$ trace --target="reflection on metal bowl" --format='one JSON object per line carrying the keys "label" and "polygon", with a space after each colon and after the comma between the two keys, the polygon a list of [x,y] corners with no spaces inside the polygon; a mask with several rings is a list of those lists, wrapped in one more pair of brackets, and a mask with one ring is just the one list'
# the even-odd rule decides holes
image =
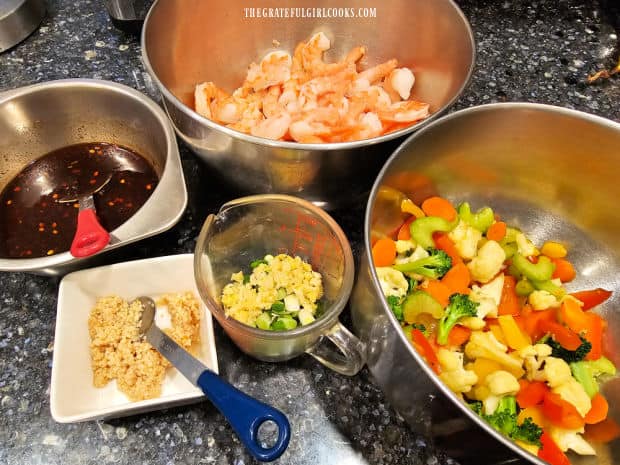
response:
{"label": "reflection on metal bowl", "polygon": [[[286,19],[245,17],[246,3],[239,1],[190,2],[186,0],[158,0],[149,13],[143,30],[142,45],[144,63],[162,93],[164,105],[179,135],[197,155],[229,183],[243,193],[287,193],[299,196],[328,208],[333,208],[356,200],[369,189],[379,169],[403,136],[425,125],[448,108],[458,97],[468,81],[474,62],[473,36],[466,19],[452,0],[391,0],[377,4],[375,18],[325,18],[291,17]],[[206,119],[192,110],[194,86],[205,81],[213,81],[229,92],[240,85],[246,74],[248,64],[274,49],[275,40],[280,49],[292,51],[296,45],[318,31],[326,32],[335,46],[328,54],[328,59],[338,58],[355,45],[366,45],[369,49],[369,66],[394,57],[405,66],[413,67],[416,77],[413,97],[431,104],[431,118],[409,127],[380,137],[357,142],[314,144],[274,141],[241,133]],[[261,10],[293,8],[300,5],[269,0],[261,3]],[[346,0],[338,4],[339,8],[358,11],[359,2]],[[329,0],[319,0],[312,5],[316,9],[334,7]],[[378,35],[377,31],[391,31]]]}
{"label": "reflection on metal bowl", "polygon": [[[460,401],[439,379],[411,346],[391,312],[380,297],[382,293],[376,273],[369,265],[371,232],[383,219],[376,208],[385,208],[385,194],[399,190],[417,202],[437,193],[455,202],[468,201],[478,207],[489,205],[508,223],[521,227],[538,245],[551,238],[569,245],[570,259],[578,273],[577,278],[567,286],[570,291],[601,287],[615,291],[612,299],[600,307],[608,323],[607,346],[616,348],[611,360],[619,364],[620,313],[615,310],[620,302],[620,217],[617,213],[617,200],[620,196],[617,173],[620,168],[620,124],[580,112],[544,105],[515,103],[487,105],[456,112],[428,126],[408,139],[387,162],[371,192],[365,216],[365,248],[351,302],[353,321],[357,334],[369,347],[368,366],[391,402],[415,429],[430,436],[452,456],[464,464],[517,463],[544,463],[495,431]],[[570,456],[573,464],[585,463],[603,465],[620,462],[620,441],[616,441],[607,446],[599,446],[597,458]],[[602,390],[609,400],[611,418],[620,419],[619,377],[604,384]]]}
{"label": "reflection on metal bowl", "polygon": [[[106,81],[83,79],[69,79],[33,85],[0,94],[0,191],[31,161],[53,150],[70,145],[88,142],[108,142],[130,148],[143,155],[154,168],[160,180],[149,199],[131,218],[111,232],[114,239],[103,251],[108,251],[167,230],[178,221],[187,204],[187,194],[174,132],[164,112],[152,101],[140,93],[125,86]],[[0,271],[27,271],[44,274],[62,274],[75,269],[93,265],[99,255],[85,259],[75,259],[68,251],[39,258],[0,259]]]}

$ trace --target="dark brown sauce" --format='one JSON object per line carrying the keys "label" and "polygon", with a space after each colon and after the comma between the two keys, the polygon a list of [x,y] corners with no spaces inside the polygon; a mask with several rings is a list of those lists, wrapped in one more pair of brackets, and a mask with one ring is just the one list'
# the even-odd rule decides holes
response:
{"label": "dark brown sauce", "polygon": [[80,195],[87,194],[104,185],[94,196],[97,215],[103,227],[108,231],[112,231],[129,219],[148,199],[157,185],[158,178],[154,169],[144,157],[128,148],[108,143],[86,143],[65,147],[49,153],[29,164],[0,192],[0,258],[30,258],[46,256],[69,250],[77,226],[78,202],[61,203],[60,200],[77,199]]}

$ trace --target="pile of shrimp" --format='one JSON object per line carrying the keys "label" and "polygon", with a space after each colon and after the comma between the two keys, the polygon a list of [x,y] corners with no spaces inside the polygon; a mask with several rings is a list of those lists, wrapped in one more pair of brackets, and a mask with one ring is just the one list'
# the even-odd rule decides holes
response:
{"label": "pile of shrimp", "polygon": [[330,39],[320,31],[307,41],[298,44],[292,56],[284,51],[271,51],[258,64],[252,63],[249,67],[246,78],[242,85],[230,95],[210,81],[197,85],[195,91],[195,109],[201,115],[227,127],[249,134],[274,140],[294,141],[304,143],[344,142],[371,138],[409,126],[429,116],[429,104],[409,99],[415,79],[412,70],[399,66],[396,58],[358,72],[359,63],[366,53],[366,47],[358,46],[349,51],[341,61],[330,63],[323,61],[323,53],[331,47]]}

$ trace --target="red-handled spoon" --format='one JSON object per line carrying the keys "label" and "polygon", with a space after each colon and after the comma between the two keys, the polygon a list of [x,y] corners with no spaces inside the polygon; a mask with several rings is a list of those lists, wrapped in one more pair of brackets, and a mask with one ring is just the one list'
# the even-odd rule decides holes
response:
{"label": "red-handled spoon", "polygon": [[77,227],[70,249],[70,253],[77,258],[81,258],[90,256],[102,250],[110,241],[110,235],[100,224],[97,218],[94,202],[93,194],[79,198],[79,211],[77,221]]}
{"label": "red-handled spoon", "polygon": [[76,231],[70,249],[70,253],[77,258],[84,258],[95,254],[103,249],[110,241],[110,235],[100,224],[96,214],[96,210],[93,196],[107,185],[111,178],[111,173],[104,182],[93,190],[81,195],[77,198],[63,198],[57,201],[60,203],[70,203],[79,202],[79,210]]}

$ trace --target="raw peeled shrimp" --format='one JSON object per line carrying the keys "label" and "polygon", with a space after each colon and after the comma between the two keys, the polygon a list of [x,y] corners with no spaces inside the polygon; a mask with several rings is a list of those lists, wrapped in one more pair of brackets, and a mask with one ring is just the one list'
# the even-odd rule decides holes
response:
{"label": "raw peeled shrimp", "polygon": [[230,128],[253,135],[275,140],[291,140],[303,143],[343,142],[371,138],[404,128],[429,115],[429,104],[409,100],[415,79],[411,69],[399,67],[396,58],[360,71],[361,61],[367,51],[365,46],[354,47],[339,62],[329,63],[324,61],[323,53],[331,48],[331,41],[320,31],[308,40],[297,45],[292,56],[285,51],[275,51],[268,54],[258,63],[250,64],[244,83],[230,95],[211,82],[200,83],[195,90],[195,108],[198,113]]}

